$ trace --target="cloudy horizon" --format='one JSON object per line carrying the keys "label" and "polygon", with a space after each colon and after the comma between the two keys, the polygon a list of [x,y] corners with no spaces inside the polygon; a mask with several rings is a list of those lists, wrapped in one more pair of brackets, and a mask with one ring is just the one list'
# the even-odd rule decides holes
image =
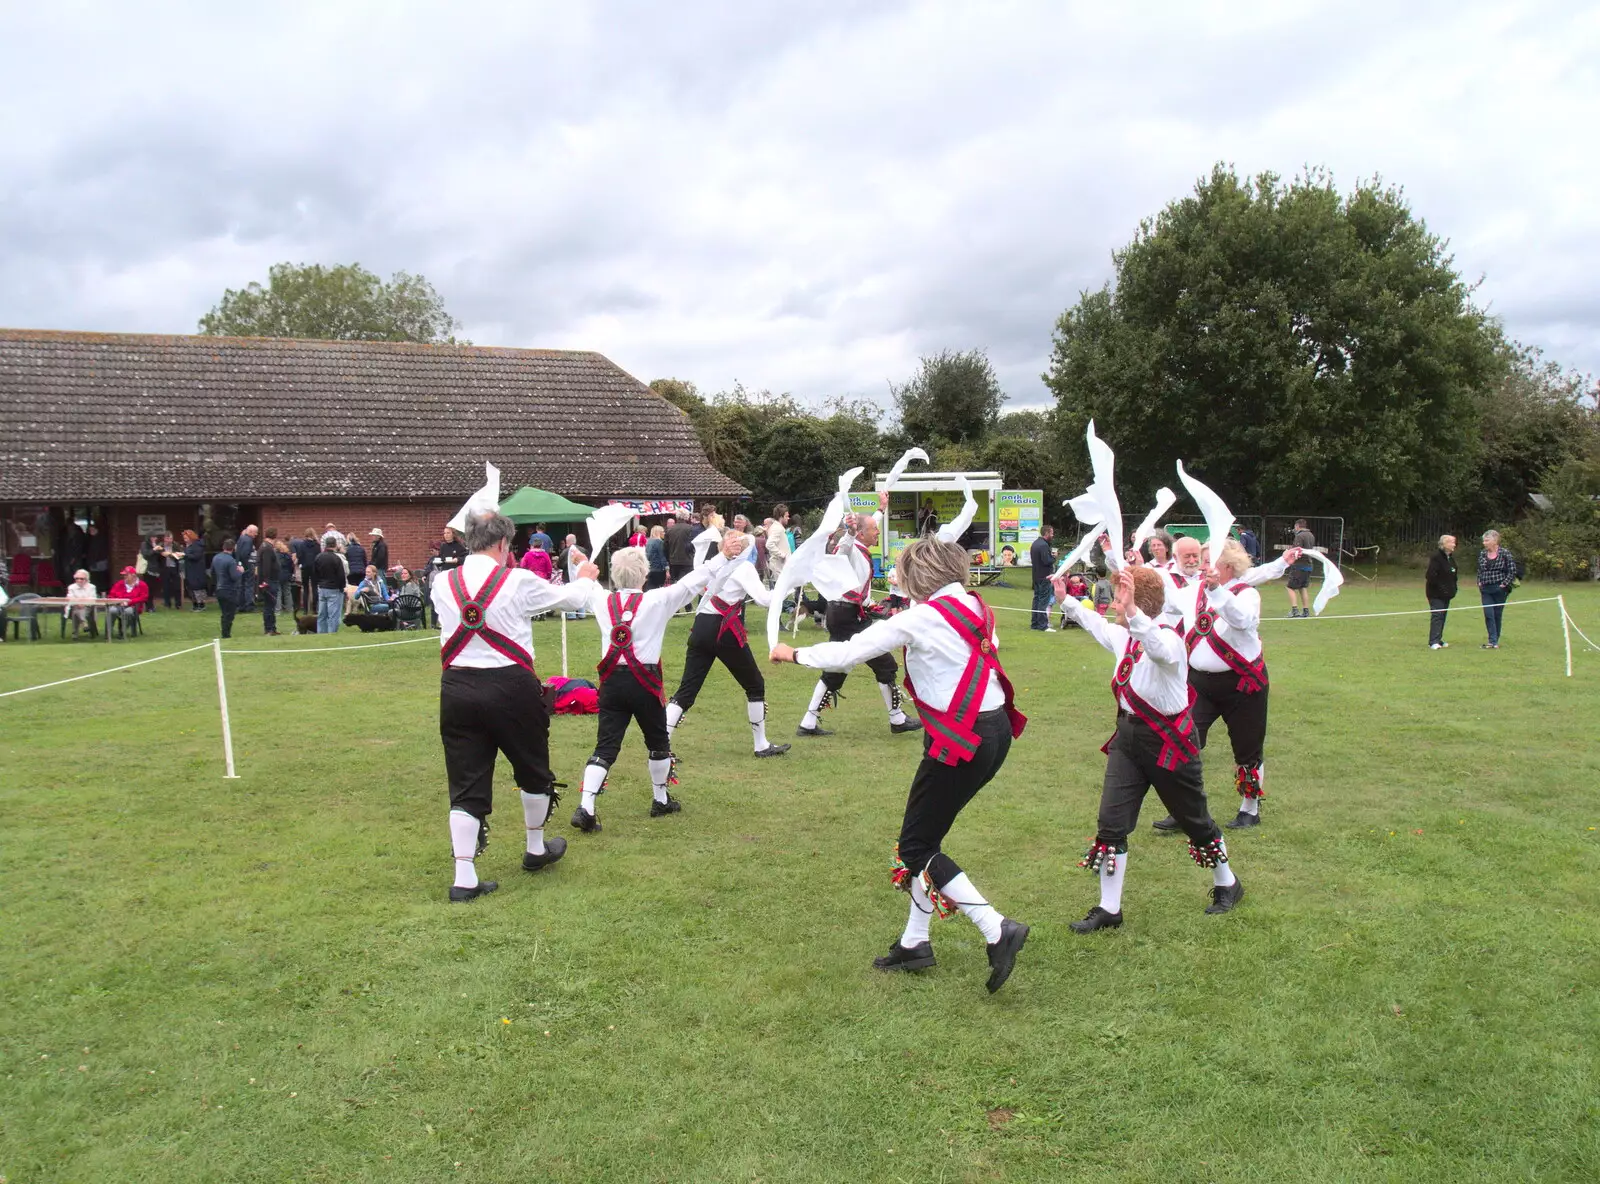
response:
{"label": "cloudy horizon", "polygon": [[1248,174],[1327,167],[1342,191],[1375,174],[1400,187],[1509,334],[1570,369],[1600,372],[1600,305],[1591,276],[1600,262],[1600,164],[1582,148],[1600,121],[1600,10],[1571,4],[1180,4],[1121,11],[1043,2],[978,4],[927,2],[651,6],[643,3],[280,6],[251,15],[199,5],[63,5],[11,11],[0,86],[0,326],[187,334],[226,290],[264,279],[273,262],[347,264],[426,275],[476,344],[599,350],[642,379],[678,376],[709,392],[732,387],[883,400],[926,353],[985,348],[1014,407],[1042,405],[1053,323],[1080,293],[1112,278],[1111,252],[1221,160]]}

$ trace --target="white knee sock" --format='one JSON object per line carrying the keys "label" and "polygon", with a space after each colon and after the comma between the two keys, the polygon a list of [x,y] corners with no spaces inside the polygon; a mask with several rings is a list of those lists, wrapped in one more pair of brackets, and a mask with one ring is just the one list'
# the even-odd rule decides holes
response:
{"label": "white knee sock", "polygon": [[581,802],[582,809],[591,814],[595,812],[596,798],[606,780],[607,769],[591,764],[585,766]]}
{"label": "white knee sock", "polygon": [[526,791],[521,791],[521,798],[524,808],[527,839],[527,852],[534,855],[541,855],[545,853],[543,829],[551,811],[551,798],[549,794],[532,794]]}
{"label": "white knee sock", "polygon": [[921,882],[920,876],[913,876],[910,881],[910,896],[908,921],[899,942],[903,948],[910,948],[929,940],[929,932],[933,911],[933,906]]}
{"label": "white knee sock", "polygon": [[977,890],[965,873],[960,873],[939,890],[956,904],[960,911],[980,929],[987,943],[992,943],[1000,939],[1003,915],[991,906]]}
{"label": "white knee sock", "polygon": [[[1241,810],[1246,814],[1259,815],[1259,797],[1247,797],[1242,800]],[[1257,780],[1264,793],[1265,775],[1265,765],[1264,760],[1257,768]]]}
{"label": "white knee sock", "polygon": [[810,729],[819,726],[819,714],[823,700],[827,693],[827,688],[824,682],[819,680],[814,690],[809,707],[802,721],[802,727]]}
{"label": "white knee sock", "polygon": [[1249,815],[1257,815],[1259,812],[1259,799],[1252,797],[1246,796],[1241,798],[1240,809],[1242,813]]}
{"label": "white knee sock", "polygon": [[478,887],[479,881],[475,868],[475,861],[480,825],[479,819],[464,811],[452,809],[449,815],[449,822],[455,865],[454,886],[465,888]]}
{"label": "white knee sock", "polygon": [[1231,886],[1236,882],[1236,878],[1226,857],[1227,853],[1225,842],[1219,841],[1220,854],[1223,858],[1219,862],[1216,867],[1212,869],[1213,873],[1214,886],[1223,887]]}
{"label": "white knee sock", "polygon": [[758,752],[768,747],[768,741],[765,730],[766,705],[764,701],[752,701],[747,703],[747,718],[752,729],[754,750]]}
{"label": "white knee sock", "polygon": [[659,803],[665,803],[668,799],[668,779],[670,775],[672,763],[670,758],[656,759],[652,758],[648,760],[648,770],[653,790],[654,800]]}
{"label": "white knee sock", "polygon": [[666,708],[666,720],[669,738],[685,713],[684,708],[674,701],[669,701]]}
{"label": "white knee sock", "polygon": [[[1123,888],[1127,865],[1128,852],[1106,854],[1100,868],[1100,907],[1108,913],[1115,914],[1120,913]],[[1110,869],[1114,862],[1115,870]]]}
{"label": "white knee sock", "polygon": [[889,719],[891,723],[896,725],[905,723],[907,718],[903,708],[896,705],[894,688],[891,684],[879,682],[878,686],[882,697],[889,712]]}

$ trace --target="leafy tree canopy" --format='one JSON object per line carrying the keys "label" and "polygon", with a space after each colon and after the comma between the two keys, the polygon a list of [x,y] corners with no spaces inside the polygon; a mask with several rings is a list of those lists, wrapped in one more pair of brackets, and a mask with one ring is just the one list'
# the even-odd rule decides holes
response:
{"label": "leafy tree canopy", "polygon": [[228,289],[216,306],[199,320],[199,331],[207,336],[284,337],[330,340],[393,341],[454,344],[460,324],[446,312],[442,299],[425,278],[397,271],[387,283],[357,264],[330,267],[282,263],[271,266],[266,286],[253,281],[241,290]]}
{"label": "leafy tree canopy", "polygon": [[940,443],[963,444],[979,440],[997,423],[1000,406],[1006,399],[984,350],[973,349],[962,352],[944,351],[921,360],[918,373],[904,383],[890,387],[900,415],[902,431],[906,438],[927,448]]}

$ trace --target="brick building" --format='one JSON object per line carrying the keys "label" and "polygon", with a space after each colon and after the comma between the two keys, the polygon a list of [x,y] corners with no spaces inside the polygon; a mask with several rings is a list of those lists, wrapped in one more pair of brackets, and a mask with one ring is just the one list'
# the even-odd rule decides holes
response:
{"label": "brick building", "polygon": [[381,526],[394,563],[421,564],[454,510],[482,483],[484,460],[499,465],[505,494],[529,484],[593,505],[610,498],[730,501],[748,492],[712,468],[684,414],[598,353],[413,344],[0,330],[0,554],[51,561],[73,546],[70,525],[94,523],[108,536],[111,573],[134,560],[143,528],[232,534],[250,522],[291,534],[330,523],[363,536]]}

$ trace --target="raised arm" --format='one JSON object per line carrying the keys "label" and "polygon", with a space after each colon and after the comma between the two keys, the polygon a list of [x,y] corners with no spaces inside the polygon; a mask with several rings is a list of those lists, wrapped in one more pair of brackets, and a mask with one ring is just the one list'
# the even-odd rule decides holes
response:
{"label": "raised arm", "polygon": [[1066,593],[1066,577],[1057,574],[1051,580],[1056,597],[1064,612],[1071,616],[1077,623],[1108,651],[1120,656],[1126,636],[1120,627],[1109,624],[1099,612],[1084,607],[1079,600]]}
{"label": "raised arm", "polygon": [[644,594],[650,599],[667,607],[669,613],[677,611],[689,603],[718,575],[728,566],[729,561],[724,554],[719,553],[702,565],[695,568],[680,581],[651,591]]}
{"label": "raised arm", "polygon": [[928,624],[927,618],[914,609],[875,623],[846,641],[824,643],[795,650],[781,644],[773,652],[774,661],[789,660],[824,671],[844,672],[877,656],[912,644],[916,630],[916,618],[921,617],[924,629]]}
{"label": "raised arm", "polygon": [[746,599],[763,608],[769,607],[772,599],[771,592],[762,583],[752,563],[741,560],[735,563],[724,584],[737,584]]}
{"label": "raised arm", "polygon": [[1251,587],[1236,595],[1225,585],[1220,584],[1214,588],[1207,588],[1207,603],[1216,608],[1219,614],[1231,627],[1247,632],[1254,632],[1258,628],[1260,619],[1260,595]]}
{"label": "raised arm", "polygon": [[1240,581],[1254,587],[1283,577],[1289,566],[1299,558],[1301,553],[1300,548],[1289,548],[1279,558],[1264,564],[1253,566],[1250,570],[1240,577]]}
{"label": "raised arm", "polygon": [[1160,628],[1154,621],[1135,607],[1129,617],[1128,632],[1142,644],[1146,656],[1164,666],[1178,666],[1185,655],[1185,643],[1174,630]]}

